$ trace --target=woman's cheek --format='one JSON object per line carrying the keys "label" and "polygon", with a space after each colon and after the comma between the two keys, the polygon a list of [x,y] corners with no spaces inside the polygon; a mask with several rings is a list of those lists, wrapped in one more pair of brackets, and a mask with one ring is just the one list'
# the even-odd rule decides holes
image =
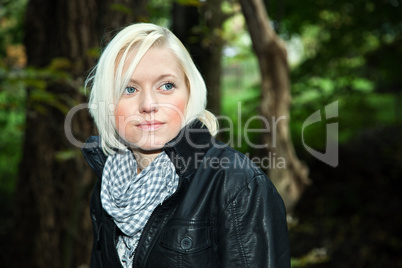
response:
{"label": "woman's cheek", "polygon": [[116,130],[119,132],[120,136],[125,137],[125,130],[127,122],[126,123],[126,118],[130,116],[128,109],[124,104],[119,103],[116,108],[115,115],[115,122]]}
{"label": "woman's cheek", "polygon": [[176,108],[173,115],[172,116],[174,117],[174,121],[175,121],[180,124],[184,124],[185,120],[185,111],[187,104],[187,99],[180,99],[174,103],[174,105]]}

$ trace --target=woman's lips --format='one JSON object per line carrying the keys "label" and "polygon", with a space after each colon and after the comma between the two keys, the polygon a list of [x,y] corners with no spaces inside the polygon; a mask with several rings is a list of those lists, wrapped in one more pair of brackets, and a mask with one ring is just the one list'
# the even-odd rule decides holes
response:
{"label": "woman's lips", "polygon": [[142,130],[147,131],[154,131],[160,128],[164,125],[164,123],[159,121],[154,120],[152,121],[143,121],[136,125],[136,126]]}

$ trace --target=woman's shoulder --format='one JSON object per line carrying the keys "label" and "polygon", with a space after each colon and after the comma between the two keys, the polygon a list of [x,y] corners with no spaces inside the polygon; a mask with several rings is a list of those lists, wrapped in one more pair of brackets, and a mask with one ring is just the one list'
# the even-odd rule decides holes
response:
{"label": "woman's shoulder", "polygon": [[205,155],[205,161],[209,161],[211,163],[220,163],[219,168],[226,171],[230,171],[238,173],[244,173],[244,175],[256,176],[265,174],[249,157],[249,156],[233,148],[228,145],[221,142],[216,142]]}
{"label": "woman's shoulder", "polygon": [[272,184],[268,177],[249,157],[249,156],[223,143],[220,142],[213,145],[204,156],[203,162],[205,167],[214,171],[217,172],[219,177],[224,180],[226,185],[235,187],[236,188],[240,188],[248,186],[251,182],[255,183]]}
{"label": "woman's shoulder", "polygon": [[93,170],[98,178],[102,177],[103,168],[106,161],[107,157],[104,153],[101,147],[101,138],[98,136],[92,136],[87,139],[87,140],[83,146],[81,147],[81,151],[85,159],[89,165]]}
{"label": "woman's shoulder", "polygon": [[202,163],[204,166],[199,172],[199,176],[206,178],[207,183],[214,184],[212,188],[221,189],[226,204],[235,199],[243,193],[251,194],[261,196],[270,196],[270,198],[278,198],[277,190],[264,171],[259,168],[247,155],[242,153],[223,143],[218,143],[211,147],[204,156]]}

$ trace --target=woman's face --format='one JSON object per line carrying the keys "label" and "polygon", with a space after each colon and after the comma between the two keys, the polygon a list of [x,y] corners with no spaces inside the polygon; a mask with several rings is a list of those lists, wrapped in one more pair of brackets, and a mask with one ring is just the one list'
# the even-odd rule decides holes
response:
{"label": "woman's face", "polygon": [[[166,48],[151,48],[145,54],[138,64],[116,107],[115,116],[116,128],[120,136],[128,142],[132,147],[141,149],[147,151],[161,150],[163,146],[177,135],[184,124],[184,115],[189,96],[189,90],[186,84],[185,76],[172,52]],[[128,65],[123,67],[123,72],[128,69]]]}

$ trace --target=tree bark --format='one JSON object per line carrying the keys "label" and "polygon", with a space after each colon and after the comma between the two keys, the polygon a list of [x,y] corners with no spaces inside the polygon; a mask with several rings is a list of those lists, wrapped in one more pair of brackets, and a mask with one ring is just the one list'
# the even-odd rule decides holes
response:
{"label": "tree bark", "polygon": [[268,174],[284,200],[288,212],[292,212],[294,207],[301,196],[305,188],[310,182],[308,175],[308,167],[298,159],[295,153],[289,130],[289,108],[291,99],[289,75],[289,69],[287,59],[287,52],[283,42],[276,34],[270,25],[269,18],[262,0],[239,0],[249,31],[253,46],[254,51],[258,59],[261,76],[261,86],[262,98],[260,108],[260,112],[263,117],[267,119],[271,127],[271,131],[264,137],[268,152],[270,157],[278,160],[283,156],[286,168],[274,165],[268,170]]}
{"label": "tree bark", "polygon": [[227,17],[221,10],[222,0],[208,0],[199,6],[183,5],[174,2],[172,16],[173,21],[172,30],[188,49],[195,63],[202,74],[208,90],[207,101],[207,109],[216,115],[221,115],[221,74],[222,66],[221,61],[222,55],[222,51],[224,43],[222,35],[222,26]]}
{"label": "tree bark", "polygon": [[[90,51],[99,47],[99,43],[104,33],[135,21],[145,9],[145,1],[113,0],[30,0],[27,7],[25,25],[25,44],[29,66],[35,68],[47,68],[46,75],[37,79],[46,86],[39,88],[32,85],[27,91],[26,126],[23,153],[15,198],[15,239],[11,243],[15,250],[14,263],[16,267],[76,267],[89,262],[92,239],[92,234],[89,216],[89,199],[94,179],[78,148],[72,145],[66,138],[64,123],[66,114],[75,104],[88,102],[80,90],[90,67],[95,63],[95,56],[91,56]],[[71,125],[72,132],[77,140],[84,141],[93,131],[93,124],[86,110],[75,115]],[[59,73],[69,74],[69,79],[56,75]],[[129,12],[120,11],[125,6]]]}

